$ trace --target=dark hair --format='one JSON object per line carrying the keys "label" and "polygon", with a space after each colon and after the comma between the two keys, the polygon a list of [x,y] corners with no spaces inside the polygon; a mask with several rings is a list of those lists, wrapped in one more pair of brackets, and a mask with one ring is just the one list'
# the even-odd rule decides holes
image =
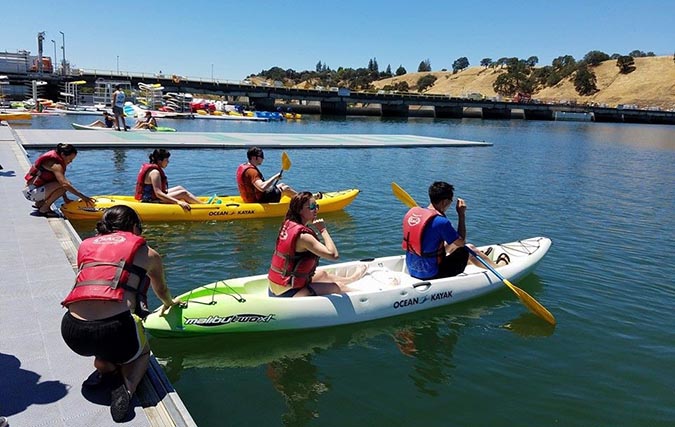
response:
{"label": "dark hair", "polygon": [[300,192],[293,196],[290,202],[285,218],[286,219],[297,223],[303,225],[301,215],[301,211],[303,207],[313,196],[312,192],[308,192]]}
{"label": "dark hair", "polygon": [[446,182],[440,181],[436,181],[429,186],[428,193],[431,204],[435,204],[445,199],[452,199],[454,196],[454,187],[450,184]]}
{"label": "dark hair", "polygon": [[248,160],[250,160],[254,157],[256,156],[260,157],[264,157],[264,154],[262,149],[258,147],[250,147],[247,152],[247,156]]}
{"label": "dark hair", "polygon": [[154,163],[156,164],[165,159],[169,158],[171,154],[168,150],[164,149],[156,149],[149,155],[149,159],[150,163]]}
{"label": "dark hair", "polygon": [[131,232],[136,225],[141,226],[141,222],[137,213],[131,208],[125,205],[116,205],[105,210],[102,219],[96,223],[96,230],[98,234],[109,234],[118,231],[126,231]]}
{"label": "dark hair", "polygon": [[57,153],[62,156],[67,156],[73,154],[77,154],[78,151],[77,151],[76,147],[71,144],[64,143],[61,143],[57,144],[56,149]]}

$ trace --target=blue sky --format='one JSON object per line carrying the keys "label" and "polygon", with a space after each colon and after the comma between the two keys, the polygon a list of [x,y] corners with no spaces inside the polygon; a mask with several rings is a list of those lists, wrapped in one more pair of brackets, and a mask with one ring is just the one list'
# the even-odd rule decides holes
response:
{"label": "blue sky", "polygon": [[661,55],[673,55],[675,48],[675,0],[654,0],[474,1],[470,0],[382,1],[376,0],[304,1],[207,0],[117,1],[24,0],[3,2],[0,19],[0,51],[15,52],[23,48],[37,54],[37,32],[46,31],[44,54],[53,57],[55,39],[58,58],[62,57],[62,30],[65,34],[66,57],[76,68],[116,70],[118,62],[120,71],[174,74],[226,80],[240,80],[253,73],[276,66],[300,70],[313,69],[319,60],[334,69],[340,66],[356,68],[367,66],[369,59],[376,58],[381,71],[390,63],[393,71],[401,64],[410,72],[416,71],[420,62],[429,58],[433,70],[451,69],[454,59],[466,56],[473,67],[483,58],[538,56],[540,65],[548,65],[556,57],[569,54],[580,60],[589,50],[625,54],[636,49]]}

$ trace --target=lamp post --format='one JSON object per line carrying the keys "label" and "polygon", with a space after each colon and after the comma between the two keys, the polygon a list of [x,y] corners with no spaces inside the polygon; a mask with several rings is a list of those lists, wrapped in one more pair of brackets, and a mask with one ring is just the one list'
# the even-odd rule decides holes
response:
{"label": "lamp post", "polygon": [[53,71],[53,73],[56,73],[56,69],[57,57],[57,51],[55,39],[54,41],[52,38],[51,42],[53,43],[54,51],[54,55],[52,63]]}
{"label": "lamp post", "polygon": [[119,76],[119,55],[117,55],[117,73]]}
{"label": "lamp post", "polygon": [[65,76],[66,73],[66,63],[65,44],[65,33],[62,31],[58,31],[61,33],[62,37],[62,48],[63,54],[62,71]]}
{"label": "lamp post", "polygon": [[214,78],[214,74],[213,70],[214,68],[214,64],[211,64],[211,78],[213,82]]}

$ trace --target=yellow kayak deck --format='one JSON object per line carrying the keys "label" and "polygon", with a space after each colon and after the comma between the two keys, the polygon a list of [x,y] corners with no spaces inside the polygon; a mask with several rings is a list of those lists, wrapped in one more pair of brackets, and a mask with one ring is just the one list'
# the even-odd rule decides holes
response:
{"label": "yellow kayak deck", "polygon": [[[144,222],[185,221],[225,221],[243,219],[277,217],[282,217],[286,214],[290,201],[290,197],[283,197],[279,203],[244,203],[240,196],[202,196],[198,198],[205,203],[191,205],[191,210],[187,211],[176,204],[150,203],[138,202],[133,196],[117,195],[102,195],[93,197],[96,201],[95,206],[89,207],[81,200],[73,201],[63,205],[60,210],[70,220],[96,220],[100,219],[105,209],[117,205],[126,205],[134,209]],[[331,212],[343,209],[352,202],[359,193],[359,189],[349,189],[332,192],[322,192],[322,198],[317,200],[321,212]]]}

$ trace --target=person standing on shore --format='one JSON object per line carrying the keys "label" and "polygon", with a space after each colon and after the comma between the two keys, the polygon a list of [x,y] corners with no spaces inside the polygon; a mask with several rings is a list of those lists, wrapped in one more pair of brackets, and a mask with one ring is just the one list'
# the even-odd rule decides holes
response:
{"label": "person standing on shore", "polygon": [[117,85],[115,90],[112,95],[112,106],[114,117],[116,130],[120,131],[120,119],[122,124],[125,131],[127,131],[127,128],[124,116],[124,107],[126,96],[120,85]]}

